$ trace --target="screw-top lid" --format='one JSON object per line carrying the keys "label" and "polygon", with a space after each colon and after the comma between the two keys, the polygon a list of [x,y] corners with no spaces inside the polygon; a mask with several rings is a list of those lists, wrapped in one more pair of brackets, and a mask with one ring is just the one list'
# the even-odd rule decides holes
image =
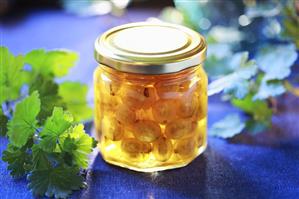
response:
{"label": "screw-top lid", "polygon": [[204,38],[196,32],[183,26],[166,23],[157,23],[141,22],[139,23],[133,23],[119,26],[109,30],[97,39],[95,43],[95,58],[99,63],[113,68],[120,71],[133,73],[146,74],[161,74],[177,72],[182,70],[202,63],[206,55],[206,44]]}

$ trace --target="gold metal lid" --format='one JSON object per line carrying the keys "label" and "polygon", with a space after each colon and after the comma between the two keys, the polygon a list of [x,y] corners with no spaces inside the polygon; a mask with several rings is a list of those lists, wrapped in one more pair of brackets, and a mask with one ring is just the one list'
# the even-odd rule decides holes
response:
{"label": "gold metal lid", "polygon": [[99,63],[113,68],[120,71],[133,73],[146,74],[161,74],[177,72],[202,63],[206,56],[206,43],[203,37],[196,32],[183,26],[166,23],[158,23],[141,22],[137,23],[132,23],[116,27],[106,32],[95,41],[95,58]]}

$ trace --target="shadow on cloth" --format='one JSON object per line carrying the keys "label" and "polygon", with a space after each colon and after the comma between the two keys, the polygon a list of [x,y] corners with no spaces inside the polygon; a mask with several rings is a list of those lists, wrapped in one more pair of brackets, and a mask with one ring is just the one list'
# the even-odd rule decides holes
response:
{"label": "shadow on cloth", "polygon": [[[207,151],[202,155],[197,158],[187,166],[179,169],[150,173],[141,173],[106,164],[100,154],[96,156],[90,172],[87,177],[88,188],[80,193],[80,198],[94,198],[95,195],[98,198],[103,198],[109,196],[109,198],[168,198],[218,198],[229,192],[231,193],[230,197],[236,196],[235,193],[241,193],[249,195],[253,193],[258,197],[259,187],[252,184],[251,180],[241,173],[235,168],[217,152],[208,147]],[[243,190],[243,187],[251,187]],[[236,186],[236,184],[240,184],[242,186]]]}

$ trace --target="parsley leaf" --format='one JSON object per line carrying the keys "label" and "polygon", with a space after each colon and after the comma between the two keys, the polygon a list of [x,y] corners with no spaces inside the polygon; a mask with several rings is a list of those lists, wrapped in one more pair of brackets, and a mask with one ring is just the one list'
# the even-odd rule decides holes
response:
{"label": "parsley leaf", "polygon": [[10,170],[10,174],[15,178],[18,178],[24,176],[29,170],[31,166],[32,157],[28,149],[29,148],[31,147],[32,143],[31,141],[27,141],[29,142],[24,146],[20,148],[14,146],[10,144],[8,145],[6,150],[4,151],[2,155],[2,159],[3,161],[8,163],[8,170]]}
{"label": "parsley leaf", "polygon": [[38,91],[34,92],[16,105],[16,108],[12,118],[13,119],[8,122],[8,135],[10,143],[15,146],[20,147],[24,146],[27,142],[29,138],[33,135],[37,128],[37,122],[36,118],[40,110],[40,101]]}
{"label": "parsley leaf", "polygon": [[260,49],[256,57],[257,64],[261,70],[265,73],[265,80],[271,80],[276,79],[281,80],[289,76],[291,72],[291,67],[296,60],[297,58],[297,54],[295,45],[291,44],[287,44],[289,45],[269,45],[264,47]]}
{"label": "parsley leaf", "polygon": [[65,76],[68,72],[71,67],[73,67],[78,58],[77,54],[73,52],[64,50],[46,51],[42,49],[37,49],[39,50],[34,50],[25,55],[25,63],[29,64],[32,66],[32,70],[34,74],[40,74],[45,77],[53,77],[51,76],[60,77]]}
{"label": "parsley leaf", "polygon": [[63,110],[64,109],[55,107],[53,111],[53,112],[52,116],[47,119],[44,127],[40,134],[41,138],[40,147],[44,150],[48,152],[52,152],[55,150],[60,137],[67,129],[71,127],[71,123],[73,119],[69,113],[63,111]]}
{"label": "parsley leaf", "polygon": [[241,99],[245,97],[248,93],[250,88],[250,84],[249,81],[245,80],[240,80],[236,82],[235,81],[234,85],[233,85],[229,87],[224,89],[224,93],[230,95],[228,96],[233,96],[239,99]]}
{"label": "parsley leaf", "polygon": [[43,150],[42,149],[39,144],[34,144],[32,148],[32,163],[33,161],[32,169],[48,169],[51,165],[50,161],[48,159],[48,154]]}
{"label": "parsley leaf", "polygon": [[263,79],[258,89],[258,92],[253,96],[253,100],[261,100],[266,99],[270,97],[274,97],[282,94],[286,92],[286,90],[284,86],[282,81],[278,80],[272,80],[266,81],[268,80]]}
{"label": "parsley leaf", "polygon": [[239,108],[245,112],[253,116],[253,120],[258,121],[262,123],[267,126],[271,126],[272,111],[268,106],[266,102],[261,100],[253,100],[253,96],[252,95],[248,95],[243,99],[232,99],[231,101],[233,105]]}
{"label": "parsley leaf", "polygon": [[0,103],[1,105],[4,101],[11,100],[15,100],[19,97],[20,93],[20,90],[23,84],[25,84],[27,81],[28,74],[23,70],[24,60],[23,56],[20,55],[15,57],[12,53],[10,53],[8,49],[5,47],[0,46]]}
{"label": "parsley leaf", "polygon": [[63,149],[71,154],[72,154],[75,163],[79,166],[86,169],[88,166],[88,153],[89,155],[92,151],[92,147],[94,142],[94,139],[87,135],[84,130],[84,126],[80,124],[71,129],[69,135],[68,133],[68,137],[64,140],[63,145]]}
{"label": "parsley leaf", "polygon": [[257,67],[254,61],[250,60],[249,62],[248,59],[248,55],[247,51],[242,53],[237,53],[231,60],[231,68],[235,71],[231,73],[211,82],[208,87],[208,95],[213,95],[218,93],[222,91],[224,91],[224,93],[231,94],[238,98],[243,98],[248,92],[248,80],[253,77],[256,73],[257,71]]}
{"label": "parsley leaf", "polygon": [[66,105],[67,109],[71,112],[74,117],[75,121],[81,121],[89,119],[92,117],[92,109],[88,106],[87,102],[86,97],[88,91],[88,87],[87,86],[77,82],[63,82],[59,87],[59,96],[61,96]]}
{"label": "parsley leaf", "polygon": [[213,124],[213,125],[209,131],[209,135],[210,135],[223,138],[229,138],[234,136],[235,135],[240,133],[245,127],[245,123],[241,121],[241,120],[238,114],[229,114],[231,115],[227,115],[226,117],[219,121]]}
{"label": "parsley leaf", "polygon": [[2,109],[1,107],[0,109],[0,135],[2,136],[6,135],[7,130],[7,126],[8,118],[3,114]]}
{"label": "parsley leaf", "polygon": [[215,79],[213,78],[217,77],[228,74],[232,72],[233,72],[230,61],[230,59],[232,56],[232,52],[230,46],[227,44],[217,43],[215,44],[210,44],[207,53],[207,58],[205,61],[204,67],[206,72],[208,73],[210,78]]}
{"label": "parsley leaf", "polygon": [[64,106],[62,99],[58,94],[58,89],[59,85],[54,82],[53,79],[47,78],[40,75],[38,75],[35,81],[30,84],[30,88],[29,92],[31,93],[36,90],[38,91],[40,95],[41,105],[41,110],[38,116],[38,118],[41,124],[43,124],[44,123],[46,118],[51,115],[54,107],[57,106]]}
{"label": "parsley leaf", "polygon": [[48,197],[62,198],[66,198],[70,193],[71,195],[72,190],[79,190],[83,185],[83,179],[79,174],[78,176],[79,170],[77,167],[70,167],[60,166],[55,168],[41,169],[35,170],[31,172],[28,176],[29,183],[28,187],[32,190],[33,194],[42,196],[45,195]]}

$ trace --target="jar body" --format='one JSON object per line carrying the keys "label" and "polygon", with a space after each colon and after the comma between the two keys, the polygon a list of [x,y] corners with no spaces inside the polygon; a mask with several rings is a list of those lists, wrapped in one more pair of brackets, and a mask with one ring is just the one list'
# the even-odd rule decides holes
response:
{"label": "jar body", "polygon": [[112,164],[138,171],[150,172],[181,167],[186,165],[203,152],[207,145],[207,134],[206,130],[207,120],[207,77],[201,65],[189,68],[179,72],[159,75],[146,75],[121,72],[106,66],[100,64],[94,72],[95,98],[95,128],[96,134],[99,144],[100,151],[105,161]]}

